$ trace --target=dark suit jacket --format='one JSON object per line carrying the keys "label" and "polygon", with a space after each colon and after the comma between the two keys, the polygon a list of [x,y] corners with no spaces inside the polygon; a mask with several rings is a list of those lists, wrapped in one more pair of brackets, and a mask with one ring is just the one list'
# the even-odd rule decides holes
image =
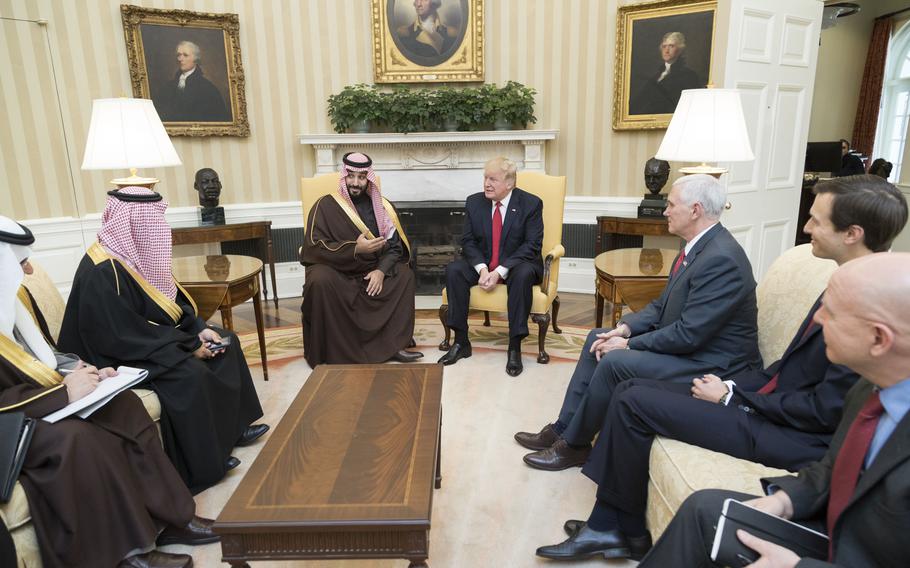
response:
{"label": "dark suit jacket", "polygon": [[[910,413],[899,424],[868,469],[862,475],[851,500],[839,518],[833,532],[835,565],[853,567],[891,567],[906,566],[910,555],[910,541],[906,537],[910,532]],[[851,424],[873,389],[872,383],[860,379],[848,394],[843,416],[828,452],[822,460],[802,469],[797,477],[791,476],[763,479],[765,485],[775,484],[788,494],[793,504],[795,520],[824,520],[827,512],[831,475],[835,459]],[[797,565],[801,567],[833,566],[825,562],[805,558]]]}
{"label": "dark suit jacket", "polygon": [[[795,336],[781,358],[766,369],[745,372],[732,377],[736,384],[733,397],[729,404],[759,415],[778,425],[792,427],[804,436],[814,434],[821,440],[828,444],[840,420],[846,394],[860,377],[846,366],[833,364],[828,360],[821,326],[816,325],[805,335],[813,314],[821,302],[819,298],[799,328]],[[777,387],[772,393],[760,394],[756,392],[779,372]]]}
{"label": "dark suit jacket", "polygon": [[199,121],[203,122],[218,121],[228,122],[232,120],[231,115],[220,92],[203,74],[201,66],[197,66],[195,71],[187,77],[184,90],[177,89],[181,72],[177,72],[174,79],[167,84],[166,88],[162,90],[161,96],[155,99],[154,103],[162,121]]}
{"label": "dark suit jacket", "polygon": [[[543,270],[541,251],[544,230],[542,218],[542,201],[536,196],[516,187],[513,189],[506,214],[504,218],[500,242],[499,264],[509,269],[522,262],[531,263],[541,275]],[[483,263],[489,265],[492,254],[492,202],[481,192],[469,196],[465,203],[465,219],[462,238],[462,256],[472,266]]]}
{"label": "dark suit jacket", "polygon": [[628,348],[682,356],[716,365],[720,369],[733,369],[743,366],[754,369],[762,367],[757,341],[757,309],[754,280],[751,265],[743,249],[719,222],[699,239],[686,258],[677,275],[671,278],[659,297],[642,310],[622,319],[632,329]]}
{"label": "dark suit jacket", "polygon": [[662,114],[675,112],[682,90],[699,88],[704,86],[697,73],[686,65],[684,60],[679,59],[670,66],[669,74],[660,82],[656,81],[665,69],[661,63],[658,72],[647,80],[637,91],[629,101],[630,109],[630,114]]}

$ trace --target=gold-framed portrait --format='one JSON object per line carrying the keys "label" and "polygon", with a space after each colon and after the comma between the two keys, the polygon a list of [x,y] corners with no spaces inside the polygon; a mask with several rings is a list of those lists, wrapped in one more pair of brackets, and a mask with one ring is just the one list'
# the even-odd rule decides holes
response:
{"label": "gold-framed portrait", "polygon": [[371,19],[374,59],[374,79],[376,83],[462,82],[482,82],[484,78],[484,0],[371,0]]}
{"label": "gold-framed portrait", "polygon": [[120,5],[133,93],[134,97],[151,99],[170,136],[250,136],[246,106],[244,79],[239,39],[239,18],[237,14],[221,14],[147,8],[129,5]]}
{"label": "gold-framed portrait", "polygon": [[712,54],[717,2],[698,0],[671,0],[620,7],[617,12],[616,61],[614,79],[613,130],[638,130],[667,128],[682,90],[704,87],[711,83]]}

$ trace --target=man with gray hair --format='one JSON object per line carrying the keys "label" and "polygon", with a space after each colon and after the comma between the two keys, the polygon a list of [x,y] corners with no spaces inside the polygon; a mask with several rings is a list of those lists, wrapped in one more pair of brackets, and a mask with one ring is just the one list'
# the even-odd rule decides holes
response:
{"label": "man with gray hair", "polygon": [[726,376],[761,367],[757,338],[757,309],[754,280],[751,265],[743,249],[718,220],[726,202],[726,189],[712,176],[699,174],[682,177],[673,184],[665,212],[670,232],[682,238],[686,244],[674,262],[668,282],[660,296],[641,311],[624,317],[614,329],[595,329],[590,332],[570,382],[557,420],[536,433],[518,432],[515,441],[534,452],[524,456],[524,461],[533,468],[554,471],[584,464],[590,452],[591,441],[600,429],[614,390],[619,383],[638,376],[687,384],[695,377],[711,373]]}
{"label": "man with gray hair", "polygon": [[680,32],[675,31],[664,34],[659,48],[662,61],[658,69],[645,79],[641,77],[629,102],[631,114],[665,114],[674,112],[683,90],[705,87],[705,82],[701,80],[696,72],[687,66],[684,54],[686,49],[686,37]]}
{"label": "man with gray hair", "polygon": [[181,41],[176,47],[176,58],[178,69],[173,79],[153,93],[153,101],[162,121],[167,122],[230,122],[232,118],[221,93],[209,79],[205,77],[201,65],[201,53],[198,45],[189,41]]}

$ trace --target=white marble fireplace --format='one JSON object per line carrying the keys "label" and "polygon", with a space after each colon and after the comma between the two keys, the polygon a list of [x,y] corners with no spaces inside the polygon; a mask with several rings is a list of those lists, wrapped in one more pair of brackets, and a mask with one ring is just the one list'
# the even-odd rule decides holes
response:
{"label": "white marble fireplace", "polygon": [[500,155],[510,158],[518,164],[520,170],[545,171],[547,141],[556,139],[558,130],[519,130],[513,131],[462,132],[339,134],[302,134],[298,136],[300,144],[313,147],[316,159],[316,175],[338,171],[342,156],[349,151],[363,151],[372,158],[376,171],[381,176],[383,195],[394,202],[421,201],[463,202],[467,196],[481,190],[483,164],[490,158]]}

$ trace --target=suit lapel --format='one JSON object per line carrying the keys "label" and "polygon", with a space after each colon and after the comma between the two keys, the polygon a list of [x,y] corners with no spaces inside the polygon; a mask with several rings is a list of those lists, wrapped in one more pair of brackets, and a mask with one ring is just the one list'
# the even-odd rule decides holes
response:
{"label": "suit lapel", "polygon": [[[720,231],[723,227],[718,222],[706,233],[701,237],[692,249],[686,256],[675,277],[671,277],[668,283],[667,290],[669,293],[674,288],[677,282],[681,281],[685,272],[696,260],[698,255],[704,248]],[[670,268],[675,265],[676,258]]]}
{"label": "suit lapel", "polygon": [[910,440],[910,412],[904,417],[881,449],[869,469],[861,475],[850,501],[838,520],[843,519],[847,510],[867,493],[883,478],[893,469],[910,458],[907,445]]}
{"label": "suit lapel", "polygon": [[520,215],[522,206],[521,191],[517,188],[513,188],[511,198],[508,206],[509,210],[505,212],[504,222],[500,242],[500,252],[510,230],[516,222],[517,217]]}
{"label": "suit lapel", "polygon": [[820,325],[814,325],[808,334],[805,333],[807,328],[812,322],[812,318],[809,314],[813,314],[818,308],[821,303],[823,294],[822,293],[811,308],[809,313],[800,326],[797,331],[793,339],[781,357],[781,361],[784,361],[795,351],[818,333],[821,333],[822,329]]}

